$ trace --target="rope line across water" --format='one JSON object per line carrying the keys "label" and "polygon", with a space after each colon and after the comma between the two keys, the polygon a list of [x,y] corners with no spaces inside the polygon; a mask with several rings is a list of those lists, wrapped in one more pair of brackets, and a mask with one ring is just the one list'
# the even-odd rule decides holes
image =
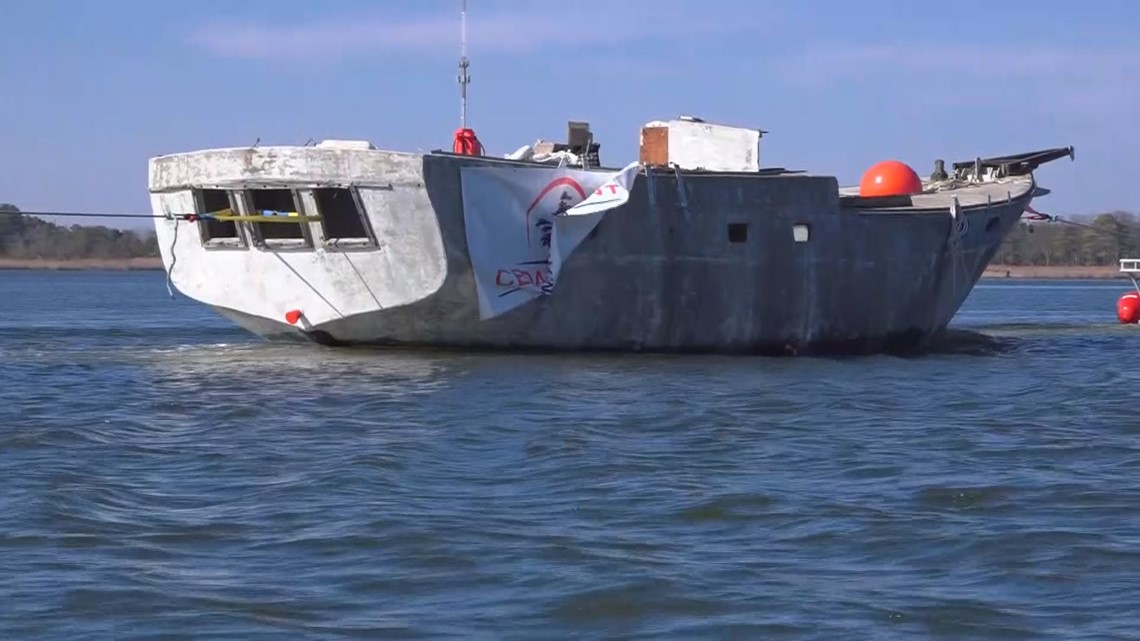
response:
{"label": "rope line across water", "polygon": [[59,212],[19,211],[3,210],[0,214],[44,217],[122,218],[147,219],[170,219],[194,222],[201,220],[214,220],[230,222],[289,223],[316,222],[322,219],[318,216],[303,216],[295,212],[284,212],[264,209],[260,215],[245,215],[210,213],[161,214],[86,212]]}

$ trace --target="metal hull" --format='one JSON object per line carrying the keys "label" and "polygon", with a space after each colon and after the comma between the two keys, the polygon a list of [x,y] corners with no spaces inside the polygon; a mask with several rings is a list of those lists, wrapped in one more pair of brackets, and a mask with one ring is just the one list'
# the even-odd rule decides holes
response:
{"label": "metal hull", "polygon": [[[429,346],[450,348],[790,354],[857,353],[922,349],[947,326],[1034,195],[1032,175],[916,199],[916,206],[896,208],[842,206],[836,179],[828,176],[715,174],[654,170],[636,180],[629,203],[607,214],[594,233],[571,255],[553,292],[497,317],[481,321],[465,236],[459,169],[468,164],[496,164],[494,159],[371,151],[360,157],[356,174],[392,180],[361,197],[381,243],[377,251],[345,254],[248,249],[243,252],[202,250],[192,228],[176,239],[171,220],[156,224],[165,262],[177,265],[170,278],[180,292],[211,306],[247,330],[271,340],[301,340],[333,345]],[[178,178],[210,158],[170,160],[183,166],[151,168],[156,212],[187,201]],[[306,319],[297,325],[286,323],[280,312],[295,307],[306,308]],[[730,243],[728,226],[747,224],[747,239]],[[275,179],[262,167],[232,179]],[[794,226],[806,226],[811,235],[802,243],[793,238]],[[962,207],[956,224],[948,205],[956,193]],[[320,180],[310,163],[299,180]],[[345,172],[343,159],[327,170]]]}

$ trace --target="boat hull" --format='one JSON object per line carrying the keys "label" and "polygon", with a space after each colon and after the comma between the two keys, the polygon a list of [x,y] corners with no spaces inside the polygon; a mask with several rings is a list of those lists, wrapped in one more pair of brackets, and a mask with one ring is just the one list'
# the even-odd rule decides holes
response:
{"label": "boat hull", "polygon": [[[313,150],[278,151],[227,165],[224,158],[188,155],[152,161],[152,197],[156,212],[186,210],[193,178],[207,166],[221,178],[246,187],[278,179],[303,184],[339,179],[361,182],[361,200],[377,237],[377,248],[352,252],[266,249],[206,250],[192,225],[167,219],[155,223],[163,256],[177,290],[213,308],[246,329],[269,340],[309,341],[330,345],[370,345],[480,349],[789,354],[921,351],[945,329],[1034,195],[1032,175],[916,198],[913,206],[895,208],[843,203],[835,177],[790,174],[760,175],[649,170],[635,180],[627,203],[609,212],[566,261],[553,291],[492,318],[481,319],[475,279],[466,243],[462,167],[507,165],[498,160],[439,154],[402,154],[380,151],[340,152],[337,161],[287,160]],[[305,313],[297,325],[287,322],[283,313],[294,308]]]}

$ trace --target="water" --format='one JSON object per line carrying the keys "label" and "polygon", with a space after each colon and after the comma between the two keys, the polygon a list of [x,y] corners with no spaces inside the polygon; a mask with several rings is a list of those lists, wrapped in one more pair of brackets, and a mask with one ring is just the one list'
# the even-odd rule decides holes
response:
{"label": "water", "polygon": [[954,326],[983,335],[962,334],[934,355],[915,358],[803,359],[530,356],[363,352],[265,345],[187,299],[168,300],[161,273],[3,273],[0,284],[0,639],[570,639],[1136,639],[1140,598],[1140,426],[1135,406],[1140,330],[1115,325],[1115,301],[1128,282],[1035,283],[990,281],[976,289]]}

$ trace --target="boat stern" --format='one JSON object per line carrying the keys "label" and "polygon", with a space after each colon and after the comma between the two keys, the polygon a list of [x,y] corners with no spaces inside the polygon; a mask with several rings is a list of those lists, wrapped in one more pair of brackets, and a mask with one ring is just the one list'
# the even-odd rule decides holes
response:
{"label": "boat stern", "polygon": [[407,305],[431,296],[442,286],[448,272],[442,232],[424,186],[422,155],[377,150],[365,141],[327,141],[318,145],[216,149],[156,157],[149,162],[149,188],[159,250],[172,285],[185,295],[231,316],[269,320],[286,333],[364,313]]}

